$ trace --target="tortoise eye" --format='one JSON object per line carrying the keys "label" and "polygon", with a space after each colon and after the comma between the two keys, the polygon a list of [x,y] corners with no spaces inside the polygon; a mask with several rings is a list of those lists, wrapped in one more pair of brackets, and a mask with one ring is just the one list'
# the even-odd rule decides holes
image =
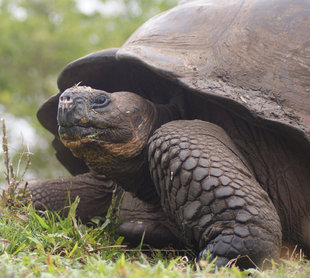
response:
{"label": "tortoise eye", "polygon": [[93,109],[98,109],[102,108],[106,106],[110,103],[110,99],[107,95],[103,94],[97,96],[93,99],[92,100],[90,104],[90,107]]}

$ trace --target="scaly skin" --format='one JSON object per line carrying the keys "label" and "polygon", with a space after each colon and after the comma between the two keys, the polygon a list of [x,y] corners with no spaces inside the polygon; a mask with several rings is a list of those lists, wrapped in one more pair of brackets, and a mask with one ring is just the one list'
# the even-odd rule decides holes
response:
{"label": "scaly skin", "polygon": [[[111,180],[102,176],[95,176],[93,172],[88,174],[79,175],[68,178],[48,179],[44,179],[32,180],[28,182],[27,191],[30,195],[35,208],[39,210],[43,210],[48,209],[54,211],[59,211],[65,214],[67,213],[69,204],[74,202],[75,198],[79,195],[80,201],[76,213],[77,217],[86,223],[96,216],[105,217],[111,204],[113,191],[116,199],[116,209],[120,208],[120,219],[125,220],[118,228],[120,235],[125,237],[127,241],[133,244],[139,244],[144,236],[144,243],[152,244],[155,247],[159,248],[172,243],[180,246],[180,241],[170,232],[167,222],[167,217],[163,212],[159,203],[156,205],[144,202],[130,193],[123,191],[119,186],[116,190],[116,184]],[[123,199],[120,205],[119,199]],[[23,189],[24,185],[19,188]]]}
{"label": "scaly skin", "polygon": [[113,191],[115,187],[115,182],[102,176],[97,178],[93,173],[88,173],[67,178],[47,179],[30,180],[28,183],[27,190],[36,209],[43,210],[48,209],[54,211],[64,211],[65,215],[67,213],[67,209],[63,209],[68,207],[71,202],[72,204],[78,195],[80,200],[77,210],[77,216],[85,223],[95,216],[105,216],[111,203]]}
{"label": "scaly skin", "polygon": [[[260,187],[241,155],[223,129],[207,122],[196,120],[194,121],[174,121],[164,125],[156,131],[149,141],[149,151],[148,155],[150,171],[161,199],[161,203],[171,222],[176,224],[180,237],[200,251],[200,257],[205,257],[209,251],[211,260],[217,257],[216,264],[223,267],[230,260],[242,256],[247,256],[257,265],[262,265],[264,259],[278,259],[281,245],[281,227],[279,218],[275,209],[266,192]],[[244,258],[238,263],[243,267],[251,266],[251,262]]]}

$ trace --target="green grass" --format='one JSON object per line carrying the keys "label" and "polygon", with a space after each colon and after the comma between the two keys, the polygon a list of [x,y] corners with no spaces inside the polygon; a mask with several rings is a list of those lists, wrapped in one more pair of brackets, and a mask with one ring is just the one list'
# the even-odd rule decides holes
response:
{"label": "green grass", "polygon": [[310,277],[310,262],[305,260],[298,260],[282,261],[268,270],[262,271],[252,269],[242,272],[235,267],[229,268],[215,269],[212,264],[206,264],[202,270],[195,269],[195,262],[174,255],[174,251],[164,252],[157,250],[150,250],[147,255],[141,251],[141,245],[134,249],[129,249],[123,242],[123,238],[118,236],[113,222],[109,219],[102,225],[85,226],[75,220],[75,210],[78,202],[72,204],[68,216],[63,219],[56,213],[47,212],[40,214],[30,205],[26,207],[18,206],[19,202],[15,200],[15,206],[2,208],[0,223],[0,277],[138,277],[235,277],[239,278],[246,277],[251,273],[256,277]]}
{"label": "green grass", "polygon": [[[133,277],[150,277],[154,278],[171,277],[234,277],[238,278],[249,277],[249,273],[254,277],[310,277],[310,262],[294,254],[290,260],[283,260],[264,271],[256,269],[241,271],[236,267],[216,269],[212,263],[202,262],[204,268],[200,269],[194,260],[189,260],[185,251],[181,258],[179,251],[169,248],[162,250],[157,250],[141,244],[135,248],[130,248],[124,244],[124,239],[118,235],[116,225],[120,221],[117,216],[110,214],[115,209],[110,209],[106,219],[94,219],[92,225],[83,225],[76,219],[75,214],[78,203],[78,198],[70,207],[68,215],[64,218],[55,212],[39,212],[34,209],[31,204],[26,205],[18,199],[26,200],[24,195],[18,196],[16,189],[30,164],[30,154],[25,151],[18,160],[16,173],[9,155],[4,121],[3,123],[3,153],[6,179],[8,183],[8,189],[2,196],[0,202],[0,277]],[[21,172],[21,165],[25,166]],[[20,162],[24,159],[24,163]]]}

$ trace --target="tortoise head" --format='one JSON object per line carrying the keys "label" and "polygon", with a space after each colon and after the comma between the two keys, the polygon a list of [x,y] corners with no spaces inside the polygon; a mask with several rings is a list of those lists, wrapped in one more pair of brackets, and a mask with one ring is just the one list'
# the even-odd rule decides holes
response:
{"label": "tortoise head", "polygon": [[129,92],[119,92],[111,93],[82,86],[74,86],[64,91],[59,98],[58,114],[57,118],[59,126],[59,133],[61,140],[65,146],[69,148],[75,156],[84,160],[89,166],[92,169],[99,173],[105,174],[110,177],[116,176],[120,173],[120,168],[126,168],[125,164],[141,156],[146,146],[149,137],[154,128],[154,120],[156,111],[152,103],[136,94]]}

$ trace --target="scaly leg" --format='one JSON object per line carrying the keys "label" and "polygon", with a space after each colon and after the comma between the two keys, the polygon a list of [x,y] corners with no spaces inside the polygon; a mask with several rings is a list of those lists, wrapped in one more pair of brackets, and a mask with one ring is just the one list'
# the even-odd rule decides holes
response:
{"label": "scaly leg", "polygon": [[281,227],[278,215],[269,197],[256,180],[246,162],[224,130],[217,126],[200,120],[191,121],[175,121],[164,125],[156,131],[149,141],[149,159],[150,171],[156,187],[160,195],[163,209],[169,217],[171,223],[175,223],[180,236],[199,251],[199,257],[205,257],[209,251],[211,260],[217,258],[216,262],[217,266],[225,266],[230,260],[241,256],[237,264],[243,267],[250,267],[252,261],[257,265],[261,265],[265,259],[277,259],[280,253],[281,241]]}
{"label": "scaly leg", "polygon": [[111,204],[112,196],[115,185],[113,181],[104,177],[96,177],[89,173],[73,176],[68,178],[48,179],[43,179],[31,180],[28,182],[27,191],[31,196],[32,201],[36,209],[48,209],[54,211],[59,211],[66,207],[71,203],[73,203],[76,197],[80,196],[80,202],[77,211],[77,216],[84,222],[86,222],[95,216],[105,216],[109,207]]}

